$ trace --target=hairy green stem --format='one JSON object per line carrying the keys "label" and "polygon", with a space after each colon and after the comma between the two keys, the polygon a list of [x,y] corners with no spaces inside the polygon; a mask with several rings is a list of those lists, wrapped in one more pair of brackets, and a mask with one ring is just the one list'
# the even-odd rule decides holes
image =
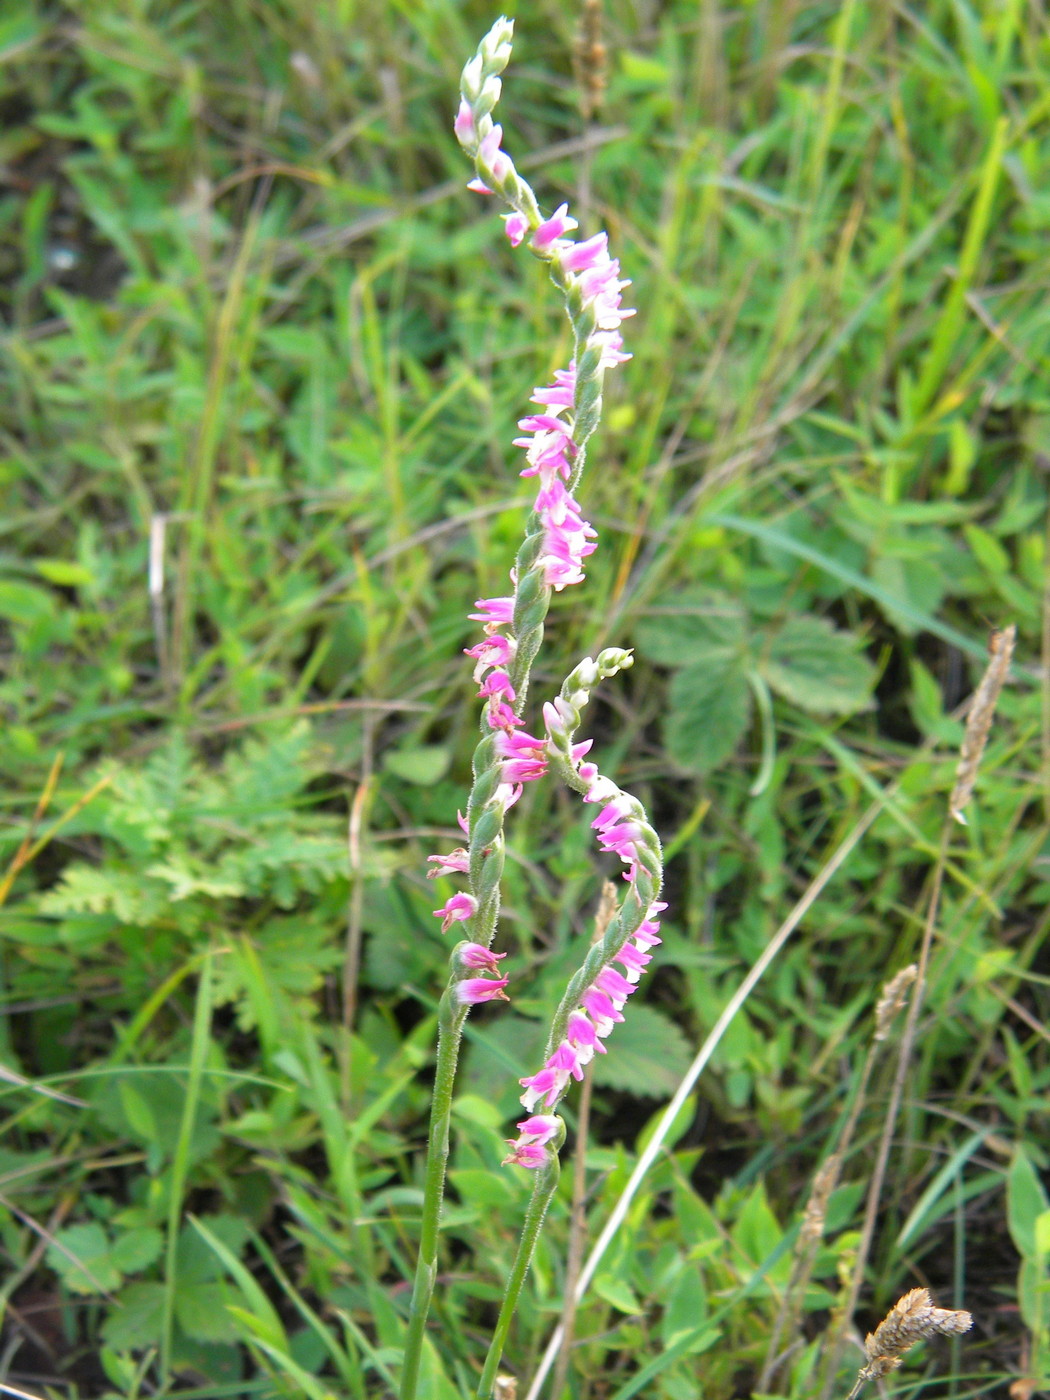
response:
{"label": "hairy green stem", "polygon": [[466,1008],[454,1009],[451,993],[447,989],[441,1001],[434,1085],[418,1257],[405,1344],[400,1391],[401,1400],[412,1400],[416,1393],[426,1322],[436,1279],[440,1218],[449,1148],[451,1107],[458,1056]]}
{"label": "hairy green stem", "polygon": [[558,1152],[561,1141],[555,1141],[548,1147],[546,1164],[537,1170],[537,1175],[515,1257],[477,1390],[477,1400],[489,1400],[493,1390],[499,1365],[519,1296],[532,1259],[546,1213],[560,1176],[560,1163]]}

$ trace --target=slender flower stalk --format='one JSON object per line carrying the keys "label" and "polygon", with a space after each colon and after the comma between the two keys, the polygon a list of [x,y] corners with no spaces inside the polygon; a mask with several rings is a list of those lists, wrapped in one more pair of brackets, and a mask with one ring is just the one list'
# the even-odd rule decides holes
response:
{"label": "slender flower stalk", "polygon": [[592,824],[603,850],[615,852],[624,863],[628,888],[618,911],[570,981],[555,1013],[542,1068],[520,1081],[525,1090],[521,1100],[531,1116],[518,1124],[519,1136],[504,1162],[535,1170],[536,1178],[523,1229],[477,1392],[477,1400],[489,1400],[513,1313],[537,1242],[540,1227],[559,1177],[557,1154],[565,1130],[546,1127],[563,1121],[551,1112],[596,1052],[606,1053],[602,1042],[623,1019],[622,1010],[651,957],[648,949],[660,943],[657,915],[667,906],[658,899],[662,880],[662,854],[658,838],[638,801],[601,774],[594,763],[584,761],[592,742],[573,742],[582,712],[596,683],[633,664],[630,652],[612,647],[580,663],[566,680],[556,701],[543,706],[551,767],[587,801],[603,804]]}
{"label": "slender flower stalk", "polygon": [[[568,237],[577,226],[564,205],[547,218],[502,146],[503,129],[491,119],[511,50],[513,24],[503,17],[495,23],[464,70],[454,132],[476,168],[470,189],[498,195],[511,207],[504,226],[512,247],[523,244],[549,266],[551,278],[563,295],[574,338],[574,360],[532,395],[537,410],[518,421],[526,464],[520,475],[537,480],[537,495],[511,575],[511,594],[479,600],[471,619],[482,624],[484,639],[468,650],[484,704],[466,818],[459,819],[469,845],[430,859],[432,876],[466,875],[468,889],[451,895],[435,913],[444,932],[459,923],[467,939],[452,954],[450,978],[439,1007],[439,1031],[418,1260],[405,1347],[401,1400],[415,1400],[425,1326],[436,1278],[440,1212],[448,1153],[453,1086],[465,1017],[476,1003],[506,999],[507,978],[482,956],[490,950],[498,925],[506,811],[519,799],[524,783],[543,778],[551,762],[549,734],[529,735],[523,716],[532,664],[540,645],[552,593],[584,580],[584,562],[595,547],[596,531],[584,518],[575,494],[585,463],[587,442],[600,420],[604,372],[627,359],[618,327],[633,312],[622,306],[618,261],[609,257],[606,233],[578,242]],[[563,1125],[549,1131],[523,1128],[512,1156],[537,1168],[537,1185],[522,1238],[532,1241],[515,1263],[497,1330],[501,1345],[491,1353],[482,1382],[491,1391],[502,1343],[557,1174]],[[618,997],[618,985],[596,995]]]}
{"label": "slender flower stalk", "polygon": [[[585,761],[591,742],[573,742],[582,711],[598,681],[632,665],[631,653],[612,647],[580,663],[565,682],[556,701],[543,706],[552,768],[588,802],[602,805],[592,824],[602,849],[617,854],[626,867],[627,893],[601,940],[593,945],[569,984],[554,1016],[542,1067],[522,1081],[522,1103],[530,1113],[539,1105],[549,1114],[596,1053],[607,1053],[603,1042],[624,1018],[623,1010],[651,959],[651,948],[660,943],[658,915],[667,907],[659,898],[662,879],[661,845],[639,801],[602,775],[593,762]],[[534,1165],[525,1132],[508,1160],[527,1167]]]}

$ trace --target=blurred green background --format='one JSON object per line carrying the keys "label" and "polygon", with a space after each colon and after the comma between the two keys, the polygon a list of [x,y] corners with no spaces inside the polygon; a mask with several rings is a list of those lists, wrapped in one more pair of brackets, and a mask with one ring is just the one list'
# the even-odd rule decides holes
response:
{"label": "blurred green background", "polygon": [[[426,854],[456,845],[478,715],[466,659],[473,599],[503,592],[530,496],[510,441],[532,390],[571,356],[566,323],[541,265],[507,246],[494,205],[464,190],[469,171],[450,131],[460,69],[497,13],[474,0],[7,3],[0,18],[0,643],[2,719],[0,1122],[1,1377],[53,1395],[370,1396],[388,1392],[408,1307],[435,1020],[448,946],[430,912],[454,887],[424,880]],[[816,1395],[853,1261],[899,1041],[877,1055],[784,1366],[759,1386],[812,1176],[840,1134],[868,1057],[880,987],[918,951],[963,728],[959,708],[980,676],[990,628],[1017,624],[1017,653],[965,828],[952,829],[925,1000],[861,1295],[861,1330],[913,1285],[977,1315],[973,1334],[908,1363],[939,1394],[1029,1394],[1050,1384],[1048,1125],[1050,739],[1047,472],[1050,467],[1050,25],[1039,1],[605,0],[603,102],[581,113],[576,4],[522,3],[501,109],[506,145],[548,210],[568,199],[587,233],[606,227],[638,310],[579,498],[601,535],[586,584],[556,597],[533,685],[537,707],[579,658],[605,644],[634,645],[638,660],[587,712],[600,766],[646,802],[670,853],[665,946],[597,1070],[585,1177],[592,1235],[617,1197],[650,1123],[749,966],[874,802],[877,814],[736,1020],[581,1309],[566,1387],[577,1400]],[[538,784],[511,814],[503,932],[514,1005],[471,1018],[426,1396],[449,1400],[474,1380],[528,1193],[524,1174],[497,1166],[560,988],[586,948],[603,869],[576,801]],[[561,1308],[572,1171],[566,1173],[505,1362],[524,1387]]]}

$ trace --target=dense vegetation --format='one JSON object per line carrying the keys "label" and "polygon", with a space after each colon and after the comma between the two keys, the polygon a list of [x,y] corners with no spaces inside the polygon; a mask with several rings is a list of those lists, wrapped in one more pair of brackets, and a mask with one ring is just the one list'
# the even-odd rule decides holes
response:
{"label": "dense vegetation", "polygon": [[[449,948],[430,912],[452,889],[424,879],[426,855],[455,843],[478,713],[466,661],[473,599],[502,592],[529,498],[510,439],[532,389],[568,358],[567,332],[541,266],[508,249],[493,208],[463,189],[469,173],[450,130],[460,67],[496,14],[476,0],[10,2],[0,18],[0,296],[2,843],[0,1238],[6,1382],[53,1395],[379,1396],[396,1370],[411,1276],[436,1006]],[[588,230],[607,227],[639,308],[581,496],[602,537],[585,585],[556,600],[535,680],[538,699],[602,644],[634,645],[638,660],[587,712],[603,768],[646,800],[667,842],[670,902],[657,969],[595,1072],[584,1183],[591,1236],[606,1218],[657,1115],[741,979],[814,880],[820,892],[730,1027],[579,1310],[567,1385],[579,1400],[821,1394],[828,1337],[851,1287],[872,1167],[892,1094],[903,1016],[873,1052],[874,1009],[884,983],[932,939],[922,1005],[860,1293],[861,1330],[917,1284],[976,1316],[972,1334],[910,1360],[904,1383],[930,1371],[935,1394],[1027,1394],[1050,1384],[1050,1207],[1044,1185],[1050,1076],[1050,594],[1046,585],[1050,451],[1050,27],[1036,0],[930,0],[924,4],[606,0],[604,106],[584,122],[572,69],[576,9],[523,3],[502,112],[510,147],[548,208],[568,198]],[[468,1394],[528,1193],[521,1172],[497,1167],[552,1006],[589,937],[604,870],[576,804],[542,783],[511,814],[504,938],[514,1002],[470,1019],[427,1396]],[[1018,649],[964,828],[947,817],[967,698],[982,671],[990,629],[1014,622]],[[562,1308],[573,1171],[567,1169],[506,1361],[524,1388]],[[858,1111],[785,1364],[760,1384],[811,1183]],[[839,1391],[860,1363],[843,1353]]]}

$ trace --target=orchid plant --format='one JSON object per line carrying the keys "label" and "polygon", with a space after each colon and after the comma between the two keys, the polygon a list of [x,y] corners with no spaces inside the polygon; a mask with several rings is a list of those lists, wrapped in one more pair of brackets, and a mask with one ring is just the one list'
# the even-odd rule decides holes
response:
{"label": "orchid plant", "polygon": [[476,169],[468,188],[503,200],[511,209],[503,217],[508,241],[544,261],[564,300],[574,339],[574,359],[530,398],[537,411],[522,417],[514,444],[525,452],[521,476],[535,480],[538,489],[505,596],[481,599],[470,619],[482,624],[484,638],[468,650],[483,707],[466,817],[459,820],[468,845],[430,857],[433,875],[462,875],[467,885],[434,911],[444,932],[459,924],[466,937],[451,951],[449,982],[440,1003],[439,1033],[418,1260],[402,1373],[401,1400],[415,1400],[425,1326],[435,1282],[454,1080],[465,1019],[474,1004],[508,999],[504,955],[491,950],[498,926],[506,815],[528,783],[555,775],[599,810],[592,822],[601,849],[620,857],[626,888],[619,910],[570,981],[555,1012],[542,1065],[521,1079],[524,1114],[505,1163],[534,1173],[533,1193],[478,1390],[480,1400],[490,1396],[511,1320],[557,1178],[565,1129],[557,1104],[617,1026],[659,939],[661,845],[638,800],[618,786],[587,757],[592,741],[575,741],[582,713],[596,684],[631,665],[631,653],[612,647],[579,663],[555,698],[542,704],[543,731],[529,733],[524,715],[531,669],[537,654],[552,593],[584,582],[584,561],[596,548],[596,533],[577,500],[589,440],[600,421],[604,373],[628,359],[619,327],[634,312],[621,304],[626,283],[603,231],[585,240],[570,237],[578,226],[564,203],[547,217],[503,146],[503,130],[492,118],[511,51],[512,21],[496,21],[463,71],[455,134]]}

